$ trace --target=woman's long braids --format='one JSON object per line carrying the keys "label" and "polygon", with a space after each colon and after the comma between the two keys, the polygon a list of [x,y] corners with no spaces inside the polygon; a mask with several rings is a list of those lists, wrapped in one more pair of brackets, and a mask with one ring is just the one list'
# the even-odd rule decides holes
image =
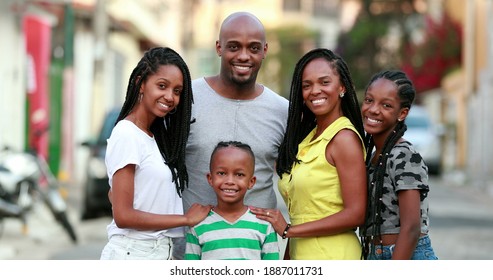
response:
{"label": "woman's long braids", "polygon": [[[362,244],[365,247],[363,251],[365,259],[368,254],[369,243],[372,238],[377,238],[381,241],[381,226],[383,222],[382,218],[383,202],[382,202],[384,178],[386,173],[386,169],[388,158],[392,149],[397,142],[404,134],[407,129],[407,127],[404,121],[397,121],[395,128],[387,138],[384,144],[381,152],[378,156],[378,160],[374,168],[373,178],[370,183],[368,199],[368,211],[366,212],[365,225],[361,228]],[[372,83],[379,79],[386,79],[395,83],[397,87],[397,91],[400,101],[400,108],[408,108],[410,109],[416,94],[415,89],[411,81],[404,72],[396,70],[387,70],[374,75],[366,88],[365,93]],[[367,144],[367,154],[366,159],[367,171],[371,165],[371,161],[373,152],[374,144],[372,136],[369,133],[366,138]],[[372,229],[369,237],[366,236],[368,227]]]}
{"label": "woman's long braids", "polygon": [[321,48],[310,50],[297,63],[293,74],[290,92],[290,102],[286,133],[279,149],[279,153],[277,161],[276,170],[279,176],[285,173],[290,173],[293,163],[297,161],[296,156],[298,152],[298,144],[315,128],[316,124],[315,116],[304,103],[302,93],[302,77],[304,69],[308,63],[317,58],[322,58],[326,59],[339,76],[340,80],[346,91],[341,104],[343,113],[351,122],[355,127],[362,139],[364,138],[364,130],[360,108],[357,98],[350,72],[346,63],[340,56],[327,49]]}
{"label": "woman's long braids", "polygon": [[193,98],[191,84],[191,76],[187,65],[180,55],[172,49],[165,47],[155,47],[146,52],[133,71],[129,79],[125,101],[116,123],[123,119],[131,112],[138,101],[140,92],[141,85],[146,81],[149,76],[157,72],[160,66],[167,65],[174,65],[178,67],[182,73],[183,77],[183,88],[180,98],[180,102],[176,108],[176,112],[167,114],[163,117],[156,118],[150,127],[164,160],[171,170],[178,194],[181,196],[182,191],[188,182],[188,175],[185,164],[185,149],[190,129],[191,109]]}

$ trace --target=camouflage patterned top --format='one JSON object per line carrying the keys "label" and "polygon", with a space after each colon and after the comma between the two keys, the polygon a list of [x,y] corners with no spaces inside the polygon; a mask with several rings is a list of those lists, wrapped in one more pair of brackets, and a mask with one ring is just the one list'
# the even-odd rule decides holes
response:
{"label": "camouflage patterned top", "polygon": [[[410,142],[404,141],[397,144],[393,147],[387,161],[386,172],[384,179],[382,200],[383,204],[381,216],[383,220],[381,227],[381,234],[396,234],[400,232],[400,224],[399,205],[397,192],[401,190],[406,190],[415,189],[420,190],[421,206],[421,233],[425,234],[428,233],[429,227],[428,204],[427,197],[429,189],[428,182],[428,169],[419,153],[414,148]],[[372,186],[373,177],[375,169],[372,165],[368,170],[369,174],[368,181],[370,186]],[[370,191],[372,198],[371,203],[377,202],[379,198],[375,198],[375,189],[370,187]],[[366,235],[371,236],[373,231],[372,224],[367,228]],[[375,207],[370,204],[369,210],[374,212]],[[376,213],[369,213],[371,218]]]}

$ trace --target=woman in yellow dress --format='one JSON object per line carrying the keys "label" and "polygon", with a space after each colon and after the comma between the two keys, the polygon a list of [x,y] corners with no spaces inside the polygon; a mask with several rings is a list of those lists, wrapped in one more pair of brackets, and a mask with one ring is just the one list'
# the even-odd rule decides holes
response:
{"label": "woman in yellow dress", "polygon": [[319,260],[330,259],[361,259],[361,246],[355,230],[364,222],[367,196],[367,179],[365,165],[365,157],[364,132],[360,108],[347,65],[341,57],[327,49],[314,49],[303,56],[296,65],[291,86],[289,114],[286,133],[280,149],[276,167],[279,177],[279,190],[287,206],[290,222],[288,223],[277,209],[251,208],[258,217],[270,222],[282,238],[289,238],[284,259],[306,260],[311,259]]}

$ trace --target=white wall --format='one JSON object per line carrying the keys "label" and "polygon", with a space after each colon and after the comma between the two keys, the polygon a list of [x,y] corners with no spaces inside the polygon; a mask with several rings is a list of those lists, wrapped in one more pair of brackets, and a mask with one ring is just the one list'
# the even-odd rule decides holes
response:
{"label": "white wall", "polygon": [[25,77],[24,45],[20,30],[21,25],[19,16],[10,9],[13,1],[0,1],[0,34],[2,34],[2,43],[0,46],[0,142],[0,149],[5,146],[9,146],[16,149],[22,149],[24,142],[24,127],[25,119],[24,112],[26,96]]}

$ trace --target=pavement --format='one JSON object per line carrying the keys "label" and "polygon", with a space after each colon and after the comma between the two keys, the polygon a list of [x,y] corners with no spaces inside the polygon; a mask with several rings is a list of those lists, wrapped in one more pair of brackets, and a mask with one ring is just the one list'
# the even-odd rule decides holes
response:
{"label": "pavement", "polygon": [[448,260],[493,260],[493,239],[491,238],[493,235],[493,188],[486,186],[480,188],[471,186],[461,180],[457,180],[456,174],[448,173],[450,174],[443,174],[441,179],[433,178],[430,181],[429,208],[430,206],[430,236],[432,244],[439,259]]}
{"label": "pavement", "polygon": [[[464,183],[460,183],[453,175],[445,174],[440,177],[431,177],[430,184],[429,204],[430,210],[430,237],[437,256],[443,260],[493,260],[493,238],[493,192],[468,186]],[[65,233],[50,216],[49,212],[41,207],[35,211],[30,219],[30,229],[28,233],[23,235],[21,231],[21,225],[19,221],[11,219],[4,220],[4,227],[0,232],[0,260],[99,260],[100,253],[106,242],[106,226],[111,220],[110,216],[86,221],[79,220],[77,199],[72,199],[70,217],[76,229],[79,239],[77,244],[73,244]],[[282,199],[279,204],[282,212],[287,213]],[[283,250],[286,243],[281,239],[280,245]],[[74,194],[81,190],[74,190]]]}

